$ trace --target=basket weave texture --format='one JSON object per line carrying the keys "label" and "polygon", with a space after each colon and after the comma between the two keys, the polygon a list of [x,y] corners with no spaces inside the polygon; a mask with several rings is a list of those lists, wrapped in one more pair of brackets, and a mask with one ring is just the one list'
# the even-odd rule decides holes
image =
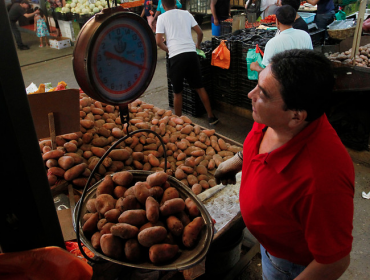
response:
{"label": "basket weave texture", "polygon": [[343,29],[335,29],[333,30],[329,29],[327,30],[330,37],[333,39],[343,40],[354,35],[355,30],[356,26],[354,26],[349,28]]}

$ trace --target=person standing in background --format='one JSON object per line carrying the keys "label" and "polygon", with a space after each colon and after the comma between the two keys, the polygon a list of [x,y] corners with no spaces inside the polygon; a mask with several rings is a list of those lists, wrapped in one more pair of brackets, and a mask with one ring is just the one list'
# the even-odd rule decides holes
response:
{"label": "person standing in background", "polygon": [[[209,125],[214,125],[218,123],[218,118],[213,114],[209,98],[203,84],[200,64],[196,49],[200,49],[200,45],[203,38],[203,32],[194,18],[188,11],[176,9],[176,0],[162,0],[163,6],[166,11],[166,13],[160,15],[158,19],[156,33],[156,42],[159,47],[169,55],[168,64],[169,66],[168,75],[172,83],[174,95],[174,109],[177,116],[182,116],[182,101],[183,85],[185,77],[191,88],[197,92],[207,112]],[[197,44],[193,43],[192,30],[197,34]],[[163,41],[163,36],[166,36],[167,46]]]}
{"label": "person standing in background", "polygon": [[[335,17],[334,5],[333,0],[307,0],[308,3],[314,6],[317,5],[317,10],[316,15],[314,21],[319,29],[327,29],[327,26],[334,21]],[[325,31],[325,38],[323,39],[328,39],[328,35],[327,31]]]}
{"label": "person standing in background", "polygon": [[48,0],[46,1],[50,4],[50,8],[52,11],[52,16],[55,23],[56,33],[57,37],[61,36],[61,34],[58,22],[56,15],[55,9],[58,7],[62,7],[66,5],[65,0]]}
{"label": "person standing in background", "polygon": [[[154,16],[152,23],[152,26],[156,24],[158,16],[161,14],[164,14],[166,11],[163,6],[161,0],[158,0],[157,3],[157,9]],[[175,8],[180,9],[182,8],[182,5],[179,0],[176,0],[176,4]]]}
{"label": "person standing in background", "polygon": [[300,5],[300,0],[278,0],[278,6],[287,5],[289,5],[293,7],[296,11],[297,12],[295,20],[292,26],[295,29],[299,29],[308,32],[308,25],[302,18],[298,13],[298,12]]}
{"label": "person standing in background", "polygon": [[142,17],[147,20],[149,26],[152,28],[154,34],[156,31],[156,23],[152,24],[154,20],[154,14],[156,10],[153,6],[157,6],[158,2],[158,0],[151,0],[149,1],[144,1],[144,4],[141,16]]}
{"label": "person standing in background", "polygon": [[21,3],[14,3],[11,7],[8,14],[9,14],[10,25],[18,47],[18,49],[23,50],[28,50],[30,46],[23,44],[21,36],[20,31],[16,23],[19,19],[20,17],[25,16],[26,18],[30,18],[35,16],[35,15],[39,13],[39,10],[37,10],[32,13],[26,13],[26,11],[30,6],[29,2],[26,0],[22,0]]}
{"label": "person standing in background", "polygon": [[221,21],[228,19],[231,15],[230,14],[231,5],[230,4],[230,0],[211,0],[210,6],[212,15],[211,17],[212,31],[212,35],[215,36],[219,36],[220,34],[221,28],[220,23],[221,25]]}

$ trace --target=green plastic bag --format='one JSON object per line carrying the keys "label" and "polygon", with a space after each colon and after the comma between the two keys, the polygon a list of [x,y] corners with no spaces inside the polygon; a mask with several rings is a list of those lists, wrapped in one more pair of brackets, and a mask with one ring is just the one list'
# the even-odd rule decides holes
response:
{"label": "green plastic bag", "polygon": [[262,57],[263,53],[260,49],[258,45],[256,45],[256,48],[250,49],[248,50],[246,60],[247,63],[248,77],[249,80],[258,80],[258,72],[256,71],[252,71],[250,68],[250,64],[253,62],[257,61],[262,68]]}
{"label": "green plastic bag", "polygon": [[200,50],[201,49],[196,49],[197,55],[202,56],[200,57],[206,58],[204,51]]}
{"label": "green plastic bag", "polygon": [[344,11],[340,10],[335,14],[336,21],[337,20],[345,20],[346,18],[346,13]]}

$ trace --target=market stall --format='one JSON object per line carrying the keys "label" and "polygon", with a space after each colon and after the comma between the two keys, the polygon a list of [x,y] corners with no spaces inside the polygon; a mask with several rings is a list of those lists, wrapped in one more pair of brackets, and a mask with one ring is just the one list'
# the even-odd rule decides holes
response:
{"label": "market stall", "polygon": [[[195,210],[201,210],[201,215],[195,214],[195,221],[202,221],[198,231],[199,235],[192,239],[198,249],[190,244],[186,251],[186,243],[181,245],[181,255],[177,252],[174,260],[156,267],[150,266],[155,270],[170,270],[189,269],[203,260],[212,243],[228,245],[225,241],[230,233],[239,235],[238,241],[230,247],[235,255],[233,262],[223,268],[231,269],[239,261],[242,232],[244,226],[238,210],[238,204],[235,200],[237,189],[232,188],[232,200],[234,212],[228,217],[215,217],[213,221],[205,206],[212,201],[216,192],[211,194],[206,192],[216,186],[213,174],[218,165],[242,149],[241,145],[216,133],[215,130],[205,128],[193,123],[189,118],[174,116],[170,110],[157,108],[138,99],[136,94],[123,106],[115,99],[112,105],[110,100],[103,102],[100,95],[93,98],[81,89],[68,89],[68,85],[63,82],[57,85],[38,84],[34,90],[29,90],[26,103],[30,104],[30,111],[35,128],[35,133],[31,135],[38,138],[37,152],[41,165],[34,164],[41,168],[43,176],[48,185],[48,190],[55,200],[55,207],[64,212],[58,215],[64,241],[74,240],[75,236],[69,230],[74,224],[78,241],[82,240],[85,244],[84,248],[80,248],[79,256],[92,258],[99,254],[112,258],[114,262],[123,261],[100,247],[92,247],[93,240],[89,237],[83,240],[78,238],[78,234],[89,235],[86,223],[95,226],[92,220],[85,221],[86,217],[97,212],[82,204],[103,194],[92,194],[84,201],[84,193],[94,188],[101,193],[100,186],[105,184],[110,178],[116,182],[110,196],[117,200],[123,197],[123,188],[130,189],[134,186],[124,186],[126,180],[116,181],[116,175],[125,174],[145,174],[139,181],[144,182],[152,175],[165,174],[167,179],[150,186],[160,193],[156,186],[164,192],[167,182],[181,194],[179,198],[184,204],[188,197],[195,206]],[[183,266],[169,265],[183,257],[192,259],[200,251],[198,259]],[[137,28],[129,31],[140,32],[135,17],[131,15],[132,22],[125,17],[118,19]],[[144,91],[153,74],[151,66],[145,69],[148,75],[141,87]],[[152,32],[147,32],[150,36],[140,43],[147,44],[146,52],[154,39]],[[81,54],[81,45],[78,40],[75,47],[77,53]],[[81,30],[89,35],[89,23]],[[206,198],[201,199],[196,196],[202,193],[207,193]],[[135,267],[134,262],[125,262],[126,266]],[[225,193],[226,188],[218,191],[218,195]],[[245,263],[252,255],[248,253],[248,258],[242,258]],[[228,254],[228,249],[217,253]],[[79,80],[82,85],[89,90],[88,86]],[[5,247],[5,253],[13,249]],[[71,220],[71,209],[75,209]],[[50,241],[46,246],[56,244]],[[155,57],[147,54],[149,59]],[[98,43],[92,46],[99,48]],[[19,91],[24,95],[24,89]],[[116,48],[124,46],[115,45]]]}

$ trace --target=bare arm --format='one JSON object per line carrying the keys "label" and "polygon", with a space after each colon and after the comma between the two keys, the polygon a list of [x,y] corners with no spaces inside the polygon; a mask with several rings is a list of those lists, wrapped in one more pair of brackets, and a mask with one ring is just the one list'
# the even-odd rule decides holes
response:
{"label": "bare arm", "polygon": [[218,19],[216,14],[216,10],[215,6],[217,2],[217,0],[211,0],[210,6],[212,15],[214,19],[214,24],[218,26],[219,24]]}
{"label": "bare arm", "polygon": [[319,0],[306,0],[308,3],[314,6],[318,4]]}
{"label": "bare arm", "polygon": [[331,264],[321,264],[315,261],[315,260],[310,263],[306,268],[299,276],[294,279],[297,280],[336,280],[345,272],[348,267],[350,263],[350,255],[348,255],[343,258]]}
{"label": "bare arm", "polygon": [[23,15],[27,18],[30,18],[34,16],[34,15],[39,13],[39,10],[34,11],[36,12],[30,13],[26,13]]}
{"label": "bare arm", "polygon": [[262,71],[264,68],[261,67],[258,62],[254,61],[256,62],[252,62],[250,65],[250,69],[253,71],[257,71],[258,73]]}
{"label": "bare arm", "polygon": [[167,53],[168,53],[168,49],[166,45],[164,44],[163,39],[163,35],[165,34],[161,33],[156,33],[156,42],[159,47]]}
{"label": "bare arm", "polygon": [[197,33],[197,39],[196,48],[199,49],[200,49],[200,45],[202,41],[203,37],[203,33],[200,27],[198,26],[200,25],[197,25],[191,28]]}

